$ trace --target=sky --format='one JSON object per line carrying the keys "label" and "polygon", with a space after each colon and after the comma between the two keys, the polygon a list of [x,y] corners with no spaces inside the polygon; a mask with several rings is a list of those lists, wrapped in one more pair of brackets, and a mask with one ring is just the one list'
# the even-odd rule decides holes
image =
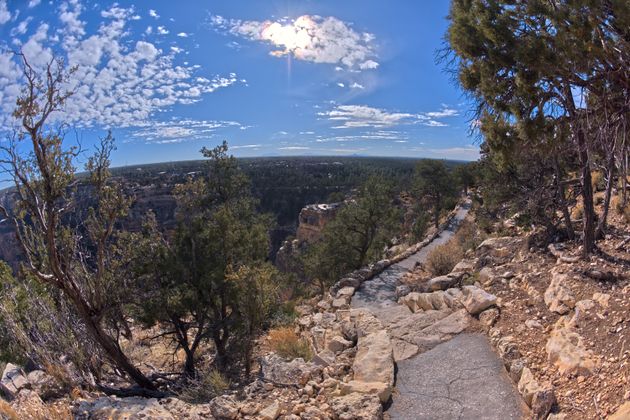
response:
{"label": "sky", "polygon": [[13,53],[20,50],[35,68],[42,68],[54,56],[63,58],[68,68],[77,67],[66,87],[74,92],[63,110],[53,116],[53,122],[65,122],[71,129],[65,141],[89,145],[112,129],[118,148],[112,158],[114,166],[201,158],[198,150],[227,141],[235,156],[345,155],[424,157],[467,160],[478,158],[478,148],[469,134],[471,106],[435,58],[442,47],[446,27],[449,1],[385,0],[275,0],[90,2],[84,1],[0,0],[0,130],[6,132],[16,125],[11,115],[23,82],[19,58]]}

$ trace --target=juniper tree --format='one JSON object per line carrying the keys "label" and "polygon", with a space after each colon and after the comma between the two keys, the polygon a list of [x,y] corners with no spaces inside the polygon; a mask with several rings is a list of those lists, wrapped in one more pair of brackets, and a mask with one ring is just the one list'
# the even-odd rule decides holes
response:
{"label": "juniper tree", "polygon": [[432,210],[433,214],[433,222],[436,228],[439,226],[440,217],[443,211],[448,198],[455,196],[457,191],[456,182],[451,173],[442,161],[428,159],[424,159],[417,164],[414,174],[414,182],[413,189],[420,199],[427,199]]}
{"label": "juniper tree", "polygon": [[61,60],[53,59],[41,70],[33,68],[22,55],[25,84],[13,115],[22,126],[1,149],[0,163],[3,169],[14,181],[17,200],[15,208],[0,207],[0,212],[14,224],[15,231],[24,256],[26,269],[40,281],[59,290],[72,305],[91,339],[99,345],[110,361],[144,389],[155,390],[155,385],[134,365],[123,351],[117,337],[122,319],[120,312],[123,279],[116,275],[122,256],[117,253],[115,242],[117,221],[126,215],[131,201],[110,178],[108,169],[114,144],[111,134],[103,138],[86,166],[89,176],[87,181],[95,195],[95,203],[88,211],[89,215],[85,223],[71,223],[68,215],[76,210],[76,191],[78,184],[75,163],[79,153],[79,148],[65,144],[63,124],[53,125],[50,119],[53,114],[61,112],[72,92],[64,89],[74,70],[67,70]]}
{"label": "juniper tree", "polygon": [[[142,235],[131,237],[136,246],[136,255],[132,267],[137,276],[138,316],[147,325],[163,324],[165,330],[162,335],[172,337],[186,354],[185,374],[190,377],[196,376],[196,352],[203,343],[211,341],[215,349],[215,361],[219,369],[226,370],[236,358],[239,342],[239,331],[247,324],[246,330],[255,331],[259,322],[243,316],[243,304],[250,308],[253,303],[244,299],[243,294],[253,292],[243,287],[257,273],[246,270],[254,270],[265,262],[269,253],[269,234],[272,224],[270,216],[258,214],[256,210],[256,200],[252,197],[248,180],[238,166],[236,159],[228,154],[228,147],[225,143],[211,150],[203,148],[202,153],[208,160],[207,172],[202,177],[191,179],[175,188],[175,193],[178,203],[178,226],[169,240],[159,232],[154,220],[150,219]],[[267,292],[268,288],[262,288],[259,293]]]}
{"label": "juniper tree", "polygon": [[[575,100],[596,96],[604,97],[608,92],[597,85],[602,79],[624,90],[627,99],[628,81],[628,1],[568,0],[564,1],[462,0],[453,0],[449,16],[450,24],[447,36],[450,47],[457,57],[455,61],[460,83],[477,101],[482,133],[496,120],[501,119],[513,124],[520,132],[520,142],[513,147],[537,147],[536,129],[552,120],[569,127],[569,140],[574,144],[581,168],[581,192],[584,204],[583,231],[584,253],[590,254],[595,248],[595,216],[591,175],[593,140],[588,134],[588,117],[594,111]],[[491,151],[502,146],[490,144]]]}

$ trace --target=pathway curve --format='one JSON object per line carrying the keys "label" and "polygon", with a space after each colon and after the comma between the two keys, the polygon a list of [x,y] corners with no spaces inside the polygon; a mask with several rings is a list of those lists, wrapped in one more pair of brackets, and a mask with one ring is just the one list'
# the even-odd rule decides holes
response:
{"label": "pathway curve", "polygon": [[[428,351],[397,363],[396,387],[388,413],[392,420],[449,420],[453,419],[498,420],[519,419],[527,417],[527,408],[506,373],[501,360],[494,352],[487,338],[481,334],[462,333]],[[391,326],[404,317],[411,321],[412,315],[406,308],[396,304],[396,287],[400,284],[402,275],[412,270],[417,264],[425,261],[428,254],[436,247],[449,241],[468,212],[470,205],[469,200],[459,210],[448,227],[435,240],[412,256],[393,265],[371,280],[364,282],[352,298],[351,307],[368,309],[387,326]]]}

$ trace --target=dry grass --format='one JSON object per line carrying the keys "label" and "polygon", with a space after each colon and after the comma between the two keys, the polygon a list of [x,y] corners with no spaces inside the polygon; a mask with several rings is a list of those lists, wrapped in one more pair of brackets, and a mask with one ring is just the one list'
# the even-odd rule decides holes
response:
{"label": "dry grass", "polygon": [[311,360],[312,354],[309,343],[304,339],[299,337],[295,332],[292,327],[281,327],[271,330],[269,333],[269,343],[271,348],[280,356],[287,359],[301,358],[307,361]]}
{"label": "dry grass", "polygon": [[466,252],[468,250],[475,250],[487,237],[487,235],[479,229],[476,224],[468,219],[465,219],[461,224],[456,234],[455,239],[460,246],[463,252]]}
{"label": "dry grass", "polygon": [[601,191],[605,190],[605,179],[603,173],[600,171],[592,171],[591,174],[591,181],[592,187],[594,192]]}
{"label": "dry grass", "polygon": [[204,403],[208,402],[218,395],[222,394],[230,387],[230,381],[219,371],[214,369],[207,373],[201,374],[197,377],[199,378],[189,380],[188,382],[177,394],[181,400],[192,403]]}
{"label": "dry grass", "polygon": [[13,420],[20,420],[20,417],[19,417],[17,412],[13,409],[9,403],[1,399],[0,400],[0,417],[4,419]]}
{"label": "dry grass", "polygon": [[438,276],[445,275],[451,272],[453,268],[463,257],[463,251],[461,245],[456,239],[448,243],[436,247],[427,257],[425,266],[433,276]]}
{"label": "dry grass", "polygon": [[571,212],[571,216],[570,214],[572,220],[580,220],[583,218],[584,210],[583,205],[580,201],[572,208]]}

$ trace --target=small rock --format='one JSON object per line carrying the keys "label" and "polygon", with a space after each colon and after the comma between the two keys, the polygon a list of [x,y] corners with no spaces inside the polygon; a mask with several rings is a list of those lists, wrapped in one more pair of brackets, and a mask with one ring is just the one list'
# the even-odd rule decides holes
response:
{"label": "small rock", "polygon": [[552,270],[552,280],[544,294],[544,300],[550,311],[563,315],[569,312],[575,305],[575,299],[573,294],[568,285],[568,275]]}
{"label": "small rock", "polygon": [[492,327],[496,322],[498,319],[500,314],[498,309],[496,308],[491,308],[484,311],[479,314],[479,321],[484,325],[488,327]]}
{"label": "small rock", "polygon": [[467,311],[472,315],[476,315],[488,308],[496,304],[497,300],[497,297],[491,294],[476,286],[464,286],[462,290],[464,294],[464,300],[463,304]]}
{"label": "small rock", "polygon": [[598,292],[593,294],[592,300],[600,304],[601,307],[606,308],[609,306],[610,295],[605,293],[600,293]]}
{"label": "small rock", "polygon": [[281,410],[281,409],[280,405],[278,401],[276,401],[261,411],[258,418],[262,420],[275,420],[279,417]]}
{"label": "small rock", "polygon": [[214,398],[210,403],[210,408],[212,415],[216,418],[220,420],[232,420],[238,418],[239,409],[237,404],[233,397],[224,395]]}
{"label": "small rock", "polygon": [[345,396],[334,398],[332,401],[332,409],[339,420],[380,420],[383,418],[382,405],[379,399],[376,395],[356,393],[352,393]]}

